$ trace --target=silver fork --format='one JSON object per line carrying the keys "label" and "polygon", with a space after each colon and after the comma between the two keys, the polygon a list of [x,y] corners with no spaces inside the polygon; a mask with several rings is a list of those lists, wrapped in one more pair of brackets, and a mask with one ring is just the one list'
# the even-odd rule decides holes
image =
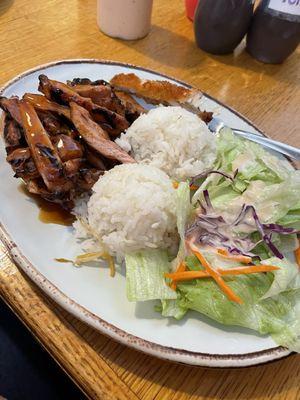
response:
{"label": "silver fork", "polygon": [[[258,143],[267,148],[271,149],[287,156],[291,158],[291,159],[300,160],[300,149],[281,142],[270,139],[263,136],[238,129],[230,128],[235,134],[240,136],[251,141]],[[219,133],[223,128],[227,128],[226,124],[220,119],[215,117],[209,122],[208,127],[212,133]]]}

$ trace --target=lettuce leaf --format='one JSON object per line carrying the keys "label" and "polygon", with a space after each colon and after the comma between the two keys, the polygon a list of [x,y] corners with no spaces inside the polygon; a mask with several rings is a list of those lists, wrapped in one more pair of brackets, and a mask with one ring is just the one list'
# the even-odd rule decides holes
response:
{"label": "lettuce leaf", "polygon": [[186,254],[185,237],[185,231],[187,223],[192,211],[192,208],[190,200],[190,188],[188,182],[181,182],[178,187],[176,191],[176,210],[177,224],[177,228],[180,238],[180,242],[177,257],[173,260],[172,265],[172,270],[175,270],[181,261],[185,258]]}
{"label": "lettuce leaf", "polygon": [[181,241],[185,242],[184,241],[185,235],[185,230],[188,219],[191,213],[190,194],[189,182],[181,182],[178,187],[176,191],[176,205],[177,225],[178,233],[179,233]]}
{"label": "lettuce leaf", "polygon": [[[299,247],[299,243],[296,234],[285,235],[274,233],[272,236],[272,242],[281,253],[286,255],[292,253]],[[260,257],[261,260],[265,260],[270,258],[274,256],[270,249],[266,246],[264,242],[262,242],[255,247],[253,251],[254,254]],[[251,234],[251,238],[254,243],[259,241],[261,237],[259,233],[257,232]]]}
{"label": "lettuce leaf", "polygon": [[[176,300],[167,301],[162,303],[162,315],[181,319],[188,309],[197,311],[218,322],[225,325],[239,326],[251,329],[263,334],[270,334],[278,344],[300,352],[300,274],[296,264],[286,259],[282,260],[274,257],[263,262],[267,264],[280,266],[280,270],[268,273],[258,273],[224,278],[233,291],[243,300],[243,304],[238,304],[230,301],[220,289],[213,279],[197,279],[187,282],[177,284],[178,296]],[[206,252],[205,256],[214,267],[230,268],[228,260],[223,260],[218,255]],[[187,266],[191,270],[203,269],[195,256],[186,257]],[[230,267],[236,267],[238,263],[232,263]]]}
{"label": "lettuce leaf", "polygon": [[300,353],[300,292],[299,290],[287,292],[282,301],[289,302],[289,312],[285,315],[284,320],[287,328],[274,333],[271,335],[276,343],[287,348],[292,351]]}
{"label": "lettuce leaf", "polygon": [[217,161],[214,167],[229,174],[233,174],[238,168],[238,173],[233,183],[217,175],[212,175],[207,178],[193,197],[193,205],[201,197],[203,189],[208,189],[211,201],[215,209],[224,215],[230,217],[238,214],[243,204],[250,204],[254,206],[260,219],[264,223],[279,223],[285,226],[300,227],[300,171],[295,171],[286,160],[276,157],[257,144],[234,135],[230,129],[226,129],[217,137]]}
{"label": "lettuce leaf", "polygon": [[[190,188],[188,182],[181,182],[178,187],[176,191],[176,205],[177,225],[177,229],[180,237],[180,241],[179,250],[177,256],[172,263],[172,269],[175,270],[181,261],[185,259],[186,255],[185,236],[185,231],[187,223],[192,211],[192,207],[190,201]],[[164,317],[173,317],[179,320],[185,315],[187,311],[186,307],[181,306],[180,299],[166,299],[161,301],[160,311]]]}
{"label": "lettuce leaf", "polygon": [[158,299],[176,299],[177,295],[175,291],[169,288],[165,282],[164,273],[169,272],[170,268],[167,251],[161,250],[148,250],[146,251],[142,251],[125,255],[126,271],[126,283],[127,297],[129,301],[144,301]]}
{"label": "lettuce leaf", "polygon": [[219,168],[228,171],[234,171],[238,168],[240,175],[240,179],[245,181],[256,180],[262,180],[271,183],[277,183],[286,180],[293,169],[287,160],[279,158],[266,150],[260,145],[242,138],[234,134],[230,129],[225,129],[219,134],[217,140],[217,160]]}
{"label": "lettuce leaf", "polygon": [[[284,327],[284,325],[278,317],[275,311],[279,312],[273,304],[268,308],[260,303],[260,299],[272,283],[272,278],[271,274],[254,274],[236,277],[231,280],[226,277],[226,282],[231,289],[243,300],[243,304],[236,303],[229,300],[212,279],[204,279],[186,283],[179,284],[178,287],[184,303],[186,307],[199,312],[207,316],[224,325],[233,325],[245,327],[253,329],[263,334],[268,333],[275,332]],[[270,304],[274,300],[268,300]]]}
{"label": "lettuce leaf", "polygon": [[167,317],[172,317],[178,320],[182,319],[188,310],[188,308],[183,304],[182,303],[181,298],[179,298],[175,300],[162,300],[161,303],[161,310],[162,316]]}
{"label": "lettuce leaf", "polygon": [[290,348],[299,346],[299,315],[300,291],[298,290],[284,292],[279,294],[275,297],[271,297],[263,300],[261,298],[271,285],[272,279],[272,274],[252,274],[238,277],[231,281],[226,279],[228,284],[244,301],[242,305],[229,301],[212,280],[181,284],[179,286],[180,293],[182,297],[181,304],[188,308],[199,312],[207,316],[224,325],[240,326],[252,329],[262,334],[271,334],[274,340],[279,344]]}
{"label": "lettuce leaf", "polygon": [[271,265],[275,265],[281,268],[273,272],[274,279],[270,287],[266,293],[262,297],[262,299],[267,299],[265,298],[273,297],[284,291],[291,290],[300,289],[300,277],[299,268],[296,263],[292,262],[285,258],[285,259],[281,260],[275,257],[269,259],[262,262],[262,264]]}
{"label": "lettuce leaf", "polygon": [[299,202],[291,209],[288,212],[284,217],[280,218],[277,222],[282,225],[289,227],[291,227],[300,231],[300,202]]}

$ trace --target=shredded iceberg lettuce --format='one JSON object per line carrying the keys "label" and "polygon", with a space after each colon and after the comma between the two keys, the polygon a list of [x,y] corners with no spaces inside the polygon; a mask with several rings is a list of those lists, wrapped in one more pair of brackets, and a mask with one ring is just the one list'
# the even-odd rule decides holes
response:
{"label": "shredded iceberg lettuce", "polygon": [[182,319],[188,310],[188,308],[183,304],[181,304],[181,299],[179,298],[175,300],[162,300],[161,303],[161,310],[162,316],[167,317],[172,317],[178,320]]}
{"label": "shredded iceberg lettuce", "polygon": [[126,281],[127,297],[129,301],[144,301],[158,299],[176,299],[177,295],[175,291],[171,290],[167,285],[164,278],[164,273],[169,272],[170,268],[167,251],[163,250],[145,250],[147,251],[142,251],[125,255],[126,269]]}
{"label": "shredded iceberg lettuce", "polygon": [[214,168],[231,175],[239,170],[233,182],[218,175],[212,175],[207,178],[193,197],[194,205],[201,196],[204,189],[208,189],[212,205],[216,211],[223,213],[224,217],[228,214],[236,216],[243,204],[250,204],[254,206],[258,215],[263,223],[271,223],[276,222],[285,226],[300,227],[300,171],[295,171],[286,160],[276,157],[265,150],[258,144],[245,140],[234,135],[231,130],[227,129],[220,134],[217,141],[217,160]]}
{"label": "shredded iceberg lettuce", "polygon": [[280,260],[275,257],[263,261],[262,264],[271,265],[275,265],[281,268],[273,272],[274,279],[270,287],[266,293],[261,297],[264,299],[276,296],[281,293],[289,290],[293,290],[300,289],[300,278],[299,267],[295,263],[290,261],[287,259]]}
{"label": "shredded iceberg lettuce", "polygon": [[180,238],[180,242],[177,257],[173,260],[171,269],[175,270],[179,263],[184,259],[186,255],[185,236],[185,231],[188,220],[192,212],[192,207],[190,201],[190,190],[188,182],[181,182],[178,187],[176,191],[176,210],[177,224],[177,228]]}
{"label": "shredded iceberg lettuce", "polygon": [[[162,315],[179,319],[189,310],[197,311],[222,324],[226,325],[239,326],[251,329],[263,334],[270,334],[278,344],[297,351],[300,351],[300,285],[299,272],[295,264],[287,260],[283,260],[273,257],[263,263],[270,265],[277,265],[282,268],[276,272],[250,274],[224,278],[229,287],[243,300],[243,305],[230,301],[211,278],[195,280],[178,284],[178,299],[162,301]],[[205,253],[212,265],[230,269],[229,261],[220,259],[217,255]],[[195,257],[191,256],[185,259],[190,270],[203,269]],[[231,267],[237,267],[235,262]]]}

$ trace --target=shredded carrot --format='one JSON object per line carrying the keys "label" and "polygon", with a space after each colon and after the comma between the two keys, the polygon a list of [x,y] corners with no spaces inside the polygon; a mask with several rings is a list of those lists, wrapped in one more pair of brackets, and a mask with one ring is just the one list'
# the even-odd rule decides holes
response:
{"label": "shredded carrot", "polygon": [[211,277],[209,273],[206,271],[183,271],[185,272],[166,273],[165,272],[165,277],[170,279],[174,282],[176,282],[190,280],[201,278],[206,278]]}
{"label": "shredded carrot", "polygon": [[198,190],[199,186],[194,185],[190,185],[190,190]]}
{"label": "shredded carrot", "polygon": [[[268,272],[280,269],[276,266],[268,265],[252,265],[245,267],[240,267],[229,269],[218,269],[216,270],[220,275],[225,276],[236,275],[249,274],[263,272]],[[165,274],[165,276],[175,282],[191,280],[195,279],[211,277],[207,271],[193,271],[177,272],[173,273],[169,273]]]}
{"label": "shredded carrot", "polygon": [[191,242],[187,242],[187,243],[191,250],[195,255],[209,274],[216,282],[220,287],[221,289],[226,295],[230,300],[240,304],[242,303],[242,299],[236,295],[233,291],[224,281],[219,273],[211,267],[211,266],[205,258],[200,252],[198,248]]}
{"label": "shredded carrot", "polygon": [[299,267],[300,267],[300,247],[294,252],[296,260],[296,261]]}
{"label": "shredded carrot", "polygon": [[220,269],[220,273],[223,275],[233,275],[250,274],[254,273],[267,272],[274,271],[280,269],[279,267],[271,265],[266,265],[260,264],[262,265],[251,265],[244,267],[239,267],[228,269],[229,270]]}
{"label": "shredded carrot", "polygon": [[249,264],[252,262],[252,258],[248,256],[238,255],[234,255],[230,254],[227,250],[219,248],[217,251],[218,255],[219,255],[229,260],[240,262],[245,264]]}
{"label": "shredded carrot", "polygon": [[[175,272],[175,274],[184,272],[185,270],[186,272],[186,264],[183,260],[178,266]],[[171,289],[176,290],[177,286],[176,282],[174,281],[170,284]]]}
{"label": "shredded carrot", "polygon": [[[173,188],[176,189],[178,188],[179,184],[177,181],[173,181],[172,184],[173,184]],[[197,190],[199,187],[195,185],[190,185],[190,190]]]}

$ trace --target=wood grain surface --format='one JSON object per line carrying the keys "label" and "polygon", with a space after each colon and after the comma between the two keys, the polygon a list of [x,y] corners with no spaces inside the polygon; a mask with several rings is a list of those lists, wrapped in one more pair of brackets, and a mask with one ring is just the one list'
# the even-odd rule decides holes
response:
{"label": "wood grain surface", "polygon": [[[282,65],[277,66],[261,64],[250,57],[241,47],[231,56],[211,56],[197,49],[194,43],[192,24],[185,18],[183,0],[158,0],[154,2],[153,24],[151,32],[144,40],[133,42],[115,40],[101,34],[97,28],[95,14],[96,0],[0,0],[0,86],[17,74],[43,63],[55,60],[71,58],[97,58],[128,62],[157,70],[188,82],[233,107],[250,119],[271,137],[299,146],[300,104],[300,51],[296,52]],[[85,393],[91,399],[232,399],[300,399],[299,379],[300,375],[300,356],[296,355],[268,365],[238,370],[212,370],[173,364],[150,357],[125,347],[105,337],[79,321],[48,299],[9,259],[5,249],[1,247],[0,264],[0,295],[42,344]]]}

